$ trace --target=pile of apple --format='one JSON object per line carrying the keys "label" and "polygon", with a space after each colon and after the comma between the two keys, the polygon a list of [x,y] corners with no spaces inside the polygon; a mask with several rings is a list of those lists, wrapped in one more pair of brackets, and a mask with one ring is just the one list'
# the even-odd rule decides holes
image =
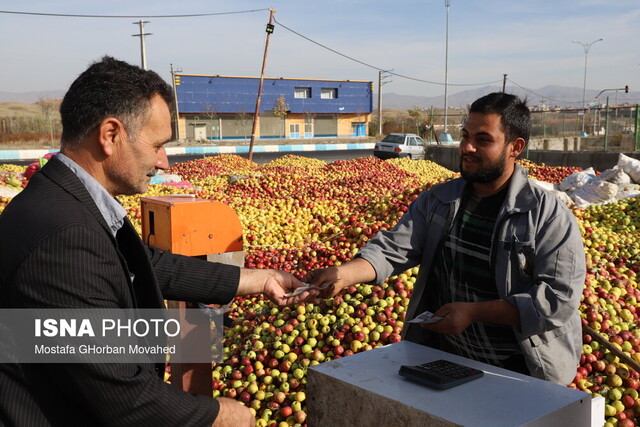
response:
{"label": "pile of apple", "polygon": [[25,167],[16,165],[6,164],[4,165],[0,165],[0,186],[7,187],[9,191],[0,196],[0,215],[13,196],[9,197],[9,195],[17,194],[20,191],[25,187],[28,181],[24,176]]}
{"label": "pile of apple", "polygon": [[382,286],[361,285],[352,287],[336,297],[325,300],[318,305],[308,303],[282,309],[277,309],[260,297],[236,298],[232,312],[236,314],[234,326],[227,330],[224,349],[225,363],[214,368],[213,373],[214,396],[225,396],[239,399],[253,409],[259,419],[258,425],[271,425],[284,420],[287,424],[304,423],[306,416],[304,403],[305,399],[306,370],[309,366],[361,352],[399,341],[406,308],[418,268],[394,277]]}
{"label": "pile of apple", "polygon": [[[235,210],[244,226],[245,267],[282,269],[301,278],[309,271],[346,262],[379,231],[392,228],[419,194],[437,183],[456,177],[454,173],[432,162],[401,159],[383,161],[372,157],[329,163],[289,154],[262,166],[235,155],[221,155],[174,165],[167,173],[179,174],[192,184],[192,188],[151,185],[144,197],[191,192],[199,197],[225,202]],[[214,396],[231,396],[252,408],[261,426],[305,425],[306,416],[306,370],[310,366],[398,341],[418,269],[414,268],[388,280],[381,286],[359,285],[350,287],[335,297],[322,302],[281,309],[259,296],[237,297],[227,314],[234,322],[225,332],[223,363],[213,367]],[[575,378],[570,386],[605,398],[608,425],[636,425],[640,419],[639,373],[628,360],[640,363],[639,301],[638,278],[640,274],[640,199],[626,199],[615,203],[573,209],[583,234],[587,263],[587,272],[580,310],[585,328],[583,353]],[[557,183],[580,168],[557,168],[520,160],[533,178]],[[140,195],[120,198],[136,228],[140,230]]]}
{"label": "pile of apple", "polygon": [[543,163],[539,165],[527,159],[520,158],[516,162],[528,170],[528,175],[530,178],[554,184],[560,184],[564,178],[574,173],[582,171],[583,169],[579,167],[563,166],[548,166]]}
{"label": "pile of apple", "polygon": [[640,374],[632,364],[640,364],[640,314],[638,280],[640,273],[640,242],[638,238],[640,226],[640,199],[634,198],[603,205],[595,205],[585,209],[575,209],[583,235],[587,260],[587,272],[580,309],[583,325],[602,335],[610,345],[605,346],[588,333],[583,336],[583,352],[574,382],[572,386],[593,394],[604,396],[606,400],[605,412],[609,425],[630,426],[640,423],[640,402],[638,394]]}

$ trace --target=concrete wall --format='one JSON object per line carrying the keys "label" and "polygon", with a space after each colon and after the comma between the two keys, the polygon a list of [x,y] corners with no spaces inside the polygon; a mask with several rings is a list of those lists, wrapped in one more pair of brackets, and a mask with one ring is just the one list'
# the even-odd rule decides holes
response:
{"label": "concrete wall", "polygon": [[572,138],[531,138],[529,145],[530,150],[563,150],[580,151],[581,147],[582,138],[576,137]]}
{"label": "concrete wall", "polygon": [[[572,166],[586,168],[591,166],[598,171],[602,171],[611,168],[617,164],[619,153],[598,151],[579,152],[573,151],[539,150],[531,148],[527,154],[526,149],[521,157],[526,158],[538,164],[543,163],[550,166]],[[459,160],[458,147],[442,146],[437,146],[433,145],[426,147],[425,159],[433,161],[453,171],[459,171]],[[623,154],[640,160],[640,152],[634,152]]]}

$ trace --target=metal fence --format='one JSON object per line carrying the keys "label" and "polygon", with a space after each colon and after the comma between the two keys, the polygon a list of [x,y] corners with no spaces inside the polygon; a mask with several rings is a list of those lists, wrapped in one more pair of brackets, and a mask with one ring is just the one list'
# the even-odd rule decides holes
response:
{"label": "metal fence", "polygon": [[[568,139],[570,147],[574,138],[580,138],[580,150],[591,151],[595,150],[616,151],[640,151],[640,119],[637,106],[598,107],[585,109],[536,109],[532,109],[532,124],[531,141],[538,141],[542,146],[542,141],[554,141]],[[418,126],[400,111],[385,120],[385,133],[396,132],[419,132],[424,139],[434,142],[444,130],[444,116],[441,110],[432,116],[432,126],[425,125],[424,120]],[[467,114],[464,110],[452,110],[447,116],[447,131],[454,141],[459,141],[461,129]]]}
{"label": "metal fence", "polygon": [[532,139],[567,138],[582,137],[581,150],[630,151],[640,150],[638,143],[639,123],[637,106],[621,106],[619,107],[598,107],[585,110],[577,109],[569,109],[538,111],[532,111]]}

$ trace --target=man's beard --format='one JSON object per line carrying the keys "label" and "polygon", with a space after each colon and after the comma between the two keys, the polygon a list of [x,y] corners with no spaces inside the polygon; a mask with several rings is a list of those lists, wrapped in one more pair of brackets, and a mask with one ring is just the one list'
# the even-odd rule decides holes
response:
{"label": "man's beard", "polygon": [[507,152],[505,148],[500,158],[484,167],[482,167],[477,171],[472,173],[464,170],[463,167],[463,158],[461,155],[459,167],[463,179],[470,183],[489,183],[494,181],[504,174]]}

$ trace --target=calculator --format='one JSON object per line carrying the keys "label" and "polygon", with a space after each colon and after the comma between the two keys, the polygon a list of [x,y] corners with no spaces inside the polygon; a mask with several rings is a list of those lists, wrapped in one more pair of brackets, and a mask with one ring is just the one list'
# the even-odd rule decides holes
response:
{"label": "calculator", "polygon": [[400,375],[410,380],[438,389],[447,389],[482,377],[484,373],[483,371],[442,359],[418,365],[412,366],[401,365],[399,373]]}

